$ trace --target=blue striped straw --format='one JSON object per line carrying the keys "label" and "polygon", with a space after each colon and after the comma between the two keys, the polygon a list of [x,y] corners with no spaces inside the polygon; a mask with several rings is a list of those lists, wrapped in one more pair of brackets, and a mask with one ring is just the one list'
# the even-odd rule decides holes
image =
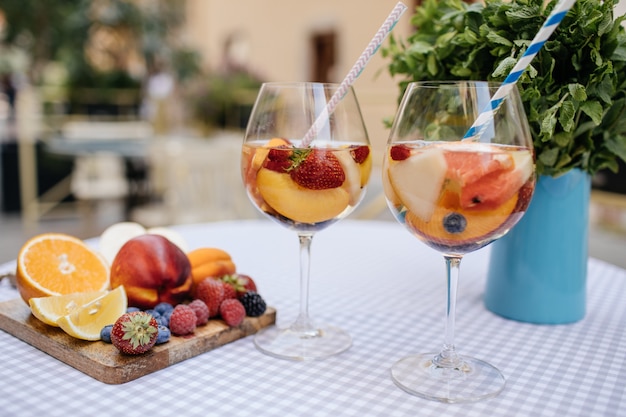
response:
{"label": "blue striped straw", "polygon": [[576,0],[561,0],[555,7],[548,17],[528,48],[512,69],[500,87],[494,94],[489,104],[479,115],[473,124],[465,134],[464,139],[475,137],[480,137],[486,127],[487,123],[493,118],[495,112],[500,106],[502,102],[529,65],[532,60],[563,19]]}

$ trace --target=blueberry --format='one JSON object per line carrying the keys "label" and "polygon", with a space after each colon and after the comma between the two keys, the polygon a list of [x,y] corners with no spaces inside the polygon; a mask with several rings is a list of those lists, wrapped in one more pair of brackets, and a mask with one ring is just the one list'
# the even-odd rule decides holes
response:
{"label": "blueberry", "polygon": [[169,327],[169,323],[171,315],[173,310],[169,311],[167,311],[163,313],[160,317],[160,323],[164,326]]}
{"label": "blueberry", "polygon": [[100,333],[101,340],[106,343],[111,343],[111,333],[113,325],[107,325],[102,328],[102,329]]}
{"label": "blueberry", "polygon": [[157,337],[156,344],[161,344],[166,342],[170,340],[171,333],[168,327],[160,325],[159,325],[158,329],[158,333]]}
{"label": "blueberry", "polygon": [[161,302],[155,306],[154,309],[157,312],[162,315],[166,312],[168,311],[172,311],[174,308],[172,304],[165,302]]}
{"label": "blueberry", "polygon": [[140,310],[140,309],[136,307],[128,307],[126,311],[130,313],[131,312],[141,311]]}
{"label": "blueberry", "polygon": [[451,234],[462,233],[466,229],[467,225],[467,221],[465,217],[459,213],[453,212],[446,215],[443,220],[443,226],[446,231]]}
{"label": "blueberry", "polygon": [[158,319],[161,315],[160,313],[153,309],[144,310],[146,311],[144,312],[147,313],[151,315],[156,319]]}

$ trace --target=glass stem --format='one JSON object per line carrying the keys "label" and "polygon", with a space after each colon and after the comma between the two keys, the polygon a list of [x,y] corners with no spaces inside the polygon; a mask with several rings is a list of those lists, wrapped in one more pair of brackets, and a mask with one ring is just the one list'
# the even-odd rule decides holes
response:
{"label": "glass stem", "polygon": [[308,313],[309,295],[310,267],[310,252],[313,235],[312,233],[298,233],[299,240],[300,260],[300,310],[299,315],[295,322],[291,325],[291,329],[302,337],[307,338],[319,336],[319,330],[315,328],[314,324],[310,318]]}
{"label": "glass stem", "polygon": [[447,302],[446,313],[445,336],[444,343],[441,351],[436,357],[434,361],[436,366],[444,368],[460,368],[462,365],[462,361],[457,354],[454,342],[455,327],[456,305],[457,294],[461,256],[444,256],[446,264],[447,276]]}

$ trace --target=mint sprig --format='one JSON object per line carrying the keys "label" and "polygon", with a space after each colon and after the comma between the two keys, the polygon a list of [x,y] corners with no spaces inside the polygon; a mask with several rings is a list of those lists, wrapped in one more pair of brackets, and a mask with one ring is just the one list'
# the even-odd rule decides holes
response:
{"label": "mint sprig", "polygon": [[[538,174],[556,177],[576,167],[592,175],[604,168],[617,173],[619,159],[626,161],[626,31],[622,25],[626,15],[614,19],[613,10],[618,0],[578,0],[517,83],[529,121],[536,153]],[[412,17],[416,32],[403,40],[391,35],[388,46],[382,49],[383,56],[390,59],[388,70],[392,76],[399,76],[400,98],[409,82],[418,81],[463,79],[502,81],[524,52],[556,3],[543,4],[543,0],[489,0],[471,4],[458,0],[425,0]]]}

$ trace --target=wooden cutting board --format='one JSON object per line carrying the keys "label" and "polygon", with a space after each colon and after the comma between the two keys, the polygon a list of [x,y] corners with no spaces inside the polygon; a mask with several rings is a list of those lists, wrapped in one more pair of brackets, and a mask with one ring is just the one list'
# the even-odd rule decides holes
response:
{"label": "wooden cutting board", "polygon": [[134,356],[120,354],[113,345],[99,341],[92,342],[80,340],[66,334],[63,330],[45,324],[32,315],[29,308],[21,298],[0,303],[0,328],[12,335],[86,374],[102,382],[110,384],[121,384],[162,369],[174,364],[214,349],[236,340],[255,333],[265,327],[275,323],[276,309],[269,307],[263,316],[255,318],[247,317],[239,327],[228,327],[222,320],[212,319],[208,324],[198,327],[192,335],[182,337],[172,336],[169,342],[155,346],[145,354]]}

